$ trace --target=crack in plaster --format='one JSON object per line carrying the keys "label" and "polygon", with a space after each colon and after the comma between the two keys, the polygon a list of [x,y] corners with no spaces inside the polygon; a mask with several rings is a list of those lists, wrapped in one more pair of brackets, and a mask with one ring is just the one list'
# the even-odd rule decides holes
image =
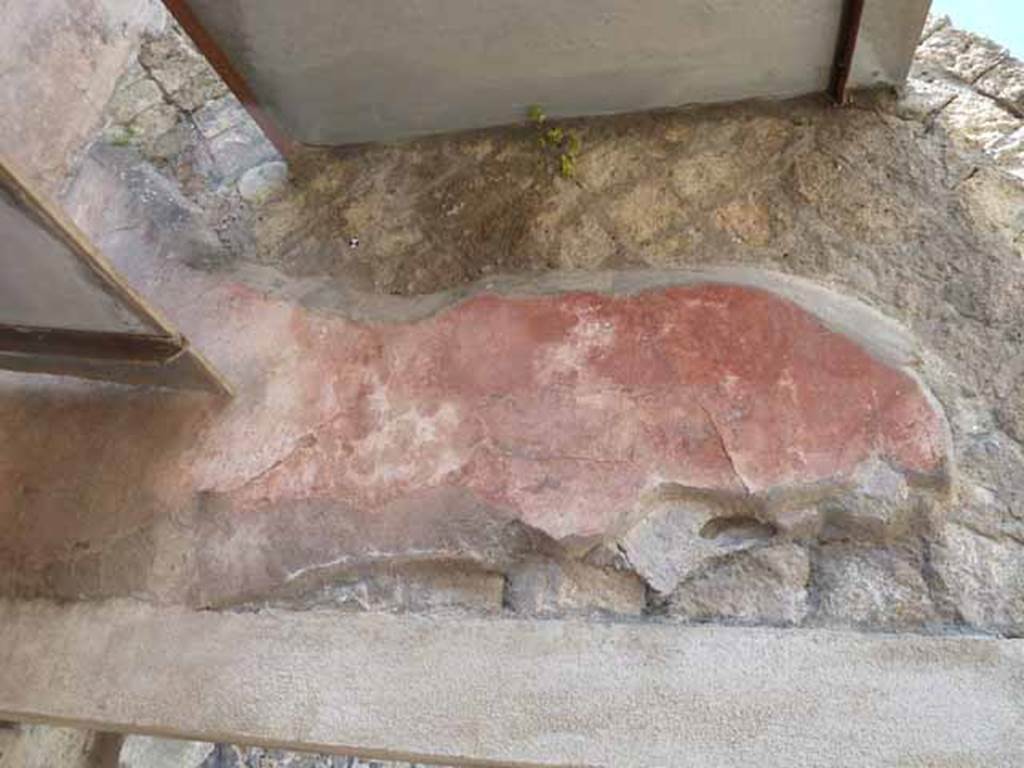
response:
{"label": "crack in plaster", "polygon": [[702,402],[698,400],[698,404],[718,439],[722,452],[726,459],[733,474],[743,488],[745,493],[749,495],[751,494],[750,486],[738,469],[735,459],[726,442],[725,437],[717,422],[706,405]]}

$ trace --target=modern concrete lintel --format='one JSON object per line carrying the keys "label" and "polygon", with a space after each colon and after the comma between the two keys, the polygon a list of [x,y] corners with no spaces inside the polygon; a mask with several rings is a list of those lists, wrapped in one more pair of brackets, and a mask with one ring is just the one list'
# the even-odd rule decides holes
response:
{"label": "modern concrete lintel", "polygon": [[[522,122],[534,103],[554,117],[607,114],[703,103],[786,97],[824,91],[830,83],[845,0],[643,0],[505,0],[501,3],[431,0],[325,3],[320,0],[234,0],[164,0],[208,56],[265,128],[273,140],[280,133],[306,144],[343,144],[383,140]],[[869,0],[856,30],[857,52],[850,62],[850,85],[857,88],[902,83],[926,17],[929,0]]]}
{"label": "modern concrete lintel", "polygon": [[211,741],[227,741],[445,764],[520,766],[772,766],[1024,765],[1024,642],[970,637],[885,636],[841,632],[660,624],[379,615],[341,616],[329,613],[198,613],[131,602],[64,605],[0,602],[0,719],[42,721]]}

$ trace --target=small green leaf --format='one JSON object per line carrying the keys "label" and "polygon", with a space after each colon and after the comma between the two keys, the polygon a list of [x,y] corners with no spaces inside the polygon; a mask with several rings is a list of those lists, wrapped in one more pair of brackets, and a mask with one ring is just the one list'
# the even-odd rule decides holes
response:
{"label": "small green leaf", "polygon": [[536,104],[530,106],[528,109],[528,118],[530,122],[537,124],[541,124],[545,122],[547,118],[541,106]]}
{"label": "small green leaf", "polygon": [[574,178],[576,174],[576,164],[574,158],[567,154],[562,154],[560,157],[560,173],[563,178],[570,179]]}
{"label": "small green leaf", "polygon": [[564,131],[560,128],[551,128],[545,134],[547,141],[554,146],[560,146],[564,139]]}
{"label": "small green leaf", "polygon": [[578,134],[574,132],[571,132],[568,137],[566,153],[571,157],[576,158],[579,154],[582,147],[582,143]]}

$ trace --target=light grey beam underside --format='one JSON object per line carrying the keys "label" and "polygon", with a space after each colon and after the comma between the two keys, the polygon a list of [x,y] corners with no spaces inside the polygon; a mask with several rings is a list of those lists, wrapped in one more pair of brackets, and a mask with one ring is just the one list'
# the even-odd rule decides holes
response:
{"label": "light grey beam underside", "polygon": [[745,766],[797,768],[815,766],[1024,766],[1024,641],[869,635],[838,632],[585,622],[312,613],[248,614],[197,613],[130,602],[65,605],[0,602],[0,718],[39,720],[207,740],[222,740],[446,764],[560,766]]}
{"label": "light grey beam underside", "polygon": [[96,272],[61,239],[53,226],[49,226],[4,187],[0,176],[0,324],[103,332],[151,334],[160,333],[164,330],[135,310],[123,300],[116,287]]}
{"label": "light grey beam underside", "polygon": [[[755,98],[782,98],[826,90],[835,54],[844,0],[501,0],[363,0],[340,3],[306,0],[187,0],[188,4],[269,113],[298,142],[329,145],[381,140],[523,122],[530,104],[539,104],[556,117],[602,114]],[[929,0],[867,0],[861,41],[853,67],[852,87],[902,83],[925,18]]]}

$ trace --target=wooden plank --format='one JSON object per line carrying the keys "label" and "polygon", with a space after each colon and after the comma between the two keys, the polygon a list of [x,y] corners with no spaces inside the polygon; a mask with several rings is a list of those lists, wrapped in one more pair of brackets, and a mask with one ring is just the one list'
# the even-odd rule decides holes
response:
{"label": "wooden plank", "polygon": [[891,636],[822,631],[691,627],[652,623],[618,623],[316,613],[199,613],[126,601],[103,604],[0,603],[0,718],[58,723],[213,741],[228,741],[444,764],[523,766],[760,766],[769,767],[935,765],[1018,766],[1024,764],[1024,641],[960,637]]}

